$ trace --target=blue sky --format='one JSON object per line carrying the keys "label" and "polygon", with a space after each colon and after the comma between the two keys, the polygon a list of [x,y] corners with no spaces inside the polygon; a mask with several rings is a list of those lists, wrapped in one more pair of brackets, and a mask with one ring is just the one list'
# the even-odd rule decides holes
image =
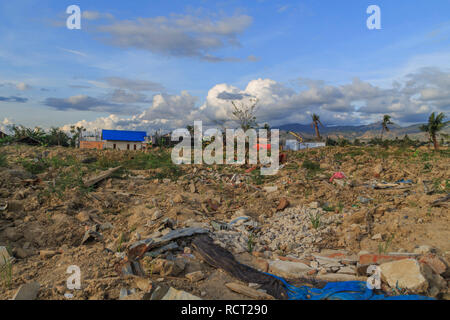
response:
{"label": "blue sky", "polygon": [[[327,124],[358,124],[376,121],[384,113],[390,113],[399,124],[408,124],[425,120],[431,111],[449,111],[450,102],[450,0],[421,1],[364,1],[360,0],[256,1],[34,1],[16,0],[0,2],[0,126],[12,123],[45,127],[81,124],[89,128],[167,128],[181,126],[196,119],[212,123],[228,121],[231,104],[223,93],[242,99],[251,96],[257,97],[260,105],[258,120],[275,124],[309,121],[309,114],[316,111]],[[81,30],[66,29],[66,7],[77,4],[82,10]],[[373,3],[381,8],[381,30],[368,30],[366,8]]]}

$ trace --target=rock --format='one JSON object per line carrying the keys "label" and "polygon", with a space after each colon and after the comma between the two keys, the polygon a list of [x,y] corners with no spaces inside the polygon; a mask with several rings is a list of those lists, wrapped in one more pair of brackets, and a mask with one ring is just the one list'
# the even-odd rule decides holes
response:
{"label": "rock", "polygon": [[343,274],[356,275],[356,271],[355,267],[345,266],[347,267],[342,267],[336,272],[339,274]]}
{"label": "rock", "polygon": [[395,261],[384,263],[380,265],[382,279],[392,288],[396,288],[397,286],[402,289],[407,289],[413,292],[418,293],[425,292],[428,287],[428,283],[424,276],[422,275],[421,270],[419,263],[415,260],[411,259],[405,259],[403,260]]}
{"label": "rock", "polygon": [[19,200],[10,200],[9,199],[7,208],[8,212],[21,212],[23,209],[23,202]]}
{"label": "rock", "polygon": [[89,213],[85,211],[83,211],[79,212],[76,216],[76,217],[80,222],[84,223],[89,222],[91,218],[90,217]]}
{"label": "rock", "polygon": [[154,221],[162,217],[163,215],[163,213],[159,210],[158,209],[156,210],[155,211],[152,216],[152,220]]}
{"label": "rock", "polygon": [[312,202],[309,204],[309,208],[314,209],[320,208],[319,207],[319,203],[317,202]]}
{"label": "rock", "polygon": [[40,257],[43,259],[47,259],[52,257],[57,254],[58,254],[58,252],[53,250],[41,250],[39,253]]}
{"label": "rock", "polygon": [[352,281],[356,281],[361,280],[361,278],[354,275],[345,274],[333,273],[329,273],[321,274],[321,272],[319,272],[319,273],[316,278],[316,279],[325,281],[330,282],[335,282]]}
{"label": "rock", "polygon": [[110,230],[108,229],[113,229],[113,225],[109,222],[104,222],[106,223],[102,223],[99,227],[101,231]]}
{"label": "rock", "polygon": [[166,294],[163,296],[161,300],[202,300],[202,299],[196,296],[181,290],[177,290],[172,287],[170,287]]}
{"label": "rock", "polygon": [[186,278],[190,280],[192,282],[197,282],[203,279],[204,279],[205,276],[203,272],[201,271],[198,271],[194,272],[186,274]]}
{"label": "rock", "polygon": [[375,176],[379,176],[383,171],[383,167],[382,164],[378,164],[374,167],[373,172]]}
{"label": "rock", "polygon": [[153,272],[155,273],[159,273],[162,277],[169,276],[176,276],[180,274],[184,269],[186,264],[180,259],[175,259],[177,260],[173,261],[162,259],[156,259],[153,264]]}
{"label": "rock", "polygon": [[419,246],[419,247],[414,249],[414,253],[419,254],[427,254],[432,252],[433,250],[434,249],[430,246],[426,245],[421,245],[423,246]]}
{"label": "rock", "polygon": [[263,190],[268,193],[272,193],[277,191],[278,190],[277,186],[267,186],[263,187]]}
{"label": "rock", "polygon": [[269,262],[269,272],[282,277],[291,278],[297,278],[306,275],[307,272],[311,270],[309,266],[303,263],[297,262],[276,260]]}
{"label": "rock", "polygon": [[145,278],[139,277],[138,276],[135,280],[135,284],[137,288],[144,292],[150,292],[151,288],[152,288],[152,284],[150,280]]}
{"label": "rock", "polygon": [[33,283],[29,283],[21,285],[17,291],[12,299],[13,300],[32,300],[36,299],[37,296],[40,288],[40,284],[37,282],[31,282]]}
{"label": "rock", "polygon": [[9,227],[5,229],[4,232],[5,235],[10,241],[15,242],[22,238],[23,236],[23,234],[18,231],[17,228],[11,227]]}
{"label": "rock", "polygon": [[0,266],[2,266],[6,263],[4,262],[8,263],[12,258],[6,248],[7,247],[1,246],[0,247]]}
{"label": "rock", "polygon": [[381,233],[377,233],[379,234],[374,234],[376,235],[372,236],[371,240],[382,240],[382,235]]}
{"label": "rock", "polygon": [[173,202],[176,203],[182,203],[184,201],[182,196],[179,194],[178,194],[173,198]]}
{"label": "rock", "polygon": [[433,254],[429,254],[422,256],[419,260],[420,263],[423,263],[429,266],[435,273],[439,275],[444,273],[447,269],[447,265],[440,258]]}
{"label": "rock", "polygon": [[281,198],[279,204],[276,209],[276,211],[282,211],[289,206],[290,203],[289,202],[286,198],[282,197],[284,198]]}
{"label": "rock", "polygon": [[170,288],[166,285],[162,285],[164,284],[157,286],[154,291],[153,291],[151,295],[150,300],[160,300],[165,296],[169,289]]}

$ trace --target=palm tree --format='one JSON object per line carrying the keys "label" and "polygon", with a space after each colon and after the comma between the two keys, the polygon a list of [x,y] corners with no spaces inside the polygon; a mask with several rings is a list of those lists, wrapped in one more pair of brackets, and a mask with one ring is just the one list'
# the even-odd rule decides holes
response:
{"label": "palm tree", "polygon": [[445,114],[441,112],[441,113],[437,115],[436,115],[434,111],[430,116],[427,124],[420,126],[420,130],[429,134],[430,140],[434,145],[435,150],[439,150],[439,145],[436,136],[438,133],[448,122],[444,122]]}
{"label": "palm tree", "polygon": [[391,116],[387,115],[384,115],[382,123],[381,138],[382,141],[383,137],[383,133],[385,132],[389,132],[390,130],[388,126],[388,124],[394,124],[391,120]]}
{"label": "palm tree", "polygon": [[317,138],[320,142],[321,138],[318,126],[319,124],[323,126],[320,120],[320,117],[316,114],[312,114],[312,121],[311,125],[315,130]]}

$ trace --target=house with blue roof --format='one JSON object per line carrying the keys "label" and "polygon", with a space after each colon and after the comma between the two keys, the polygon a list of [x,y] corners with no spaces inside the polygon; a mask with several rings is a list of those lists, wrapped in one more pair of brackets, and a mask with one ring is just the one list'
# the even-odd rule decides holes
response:
{"label": "house with blue roof", "polygon": [[147,133],[144,131],[136,131],[114,130],[102,130],[102,139],[104,142],[104,148],[108,149],[121,150],[142,150],[146,148],[147,142]]}

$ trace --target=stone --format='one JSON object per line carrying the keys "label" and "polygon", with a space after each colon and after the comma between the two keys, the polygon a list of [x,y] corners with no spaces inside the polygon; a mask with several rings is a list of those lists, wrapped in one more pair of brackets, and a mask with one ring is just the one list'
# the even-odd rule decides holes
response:
{"label": "stone", "polygon": [[18,232],[17,228],[11,227],[9,227],[5,229],[4,232],[5,235],[10,241],[15,242],[22,238],[24,236],[19,232]]}
{"label": "stone", "polygon": [[197,271],[195,272],[189,273],[185,275],[187,279],[188,279],[192,282],[197,282],[203,279],[204,279],[205,276],[203,272],[201,271]]}
{"label": "stone", "polygon": [[256,267],[263,272],[268,272],[269,270],[269,264],[266,260],[262,259],[256,259],[255,262]]}
{"label": "stone", "polygon": [[163,213],[159,210],[155,210],[155,211],[152,216],[152,219],[153,221],[158,219],[162,217],[163,215]]}
{"label": "stone", "polygon": [[277,186],[267,186],[263,187],[263,190],[268,193],[272,193],[277,191],[278,190]]}
{"label": "stone", "polygon": [[317,202],[311,202],[309,205],[310,208],[315,209],[319,208],[319,203]]}
{"label": "stone", "polygon": [[4,264],[9,262],[12,258],[9,253],[6,247],[2,246],[0,246],[0,266],[3,266]]}
{"label": "stone", "polygon": [[429,254],[422,256],[419,260],[420,263],[423,263],[429,266],[435,273],[439,275],[442,274],[447,271],[447,266],[440,258],[433,254]]}
{"label": "stone", "polygon": [[283,261],[279,260],[269,261],[269,272],[282,277],[291,278],[297,278],[306,275],[308,271],[312,268],[303,263],[299,262]]}
{"label": "stone", "polygon": [[379,176],[383,171],[383,167],[382,164],[378,164],[374,167],[373,172],[375,176]]}
{"label": "stone", "polygon": [[414,253],[419,254],[427,254],[432,252],[433,250],[434,249],[430,246],[426,245],[421,245],[423,246],[419,246],[419,247],[414,249]]}
{"label": "stone", "polygon": [[382,235],[381,233],[377,233],[379,234],[374,234],[376,235],[372,236],[371,240],[382,240]]}
{"label": "stone", "polygon": [[182,203],[184,201],[182,196],[179,194],[178,194],[173,198],[173,202],[176,203]]}
{"label": "stone", "polygon": [[43,259],[47,259],[52,257],[57,254],[58,254],[58,252],[53,250],[41,250],[39,253],[40,257]]}
{"label": "stone", "polygon": [[137,288],[144,292],[150,292],[151,288],[152,288],[152,284],[150,280],[145,278],[139,277],[138,276],[135,280],[135,284]]}
{"label": "stone", "polygon": [[180,274],[184,269],[186,264],[182,262],[181,258],[174,261],[167,260],[163,259],[156,259],[153,264],[153,273],[159,273],[162,277],[169,276],[176,276]]}
{"label": "stone", "polygon": [[80,222],[85,223],[90,221],[90,217],[89,213],[85,211],[83,211],[79,212],[76,216],[76,217]]}
{"label": "stone", "polygon": [[356,275],[356,271],[355,267],[347,266],[346,267],[342,267],[336,272],[339,274],[345,274]]}
{"label": "stone", "polygon": [[424,245],[414,249],[414,253],[420,254],[424,254],[431,253],[433,250],[434,249],[430,246]]}
{"label": "stone", "polygon": [[21,285],[17,291],[12,299],[13,300],[32,300],[36,299],[37,296],[40,288],[40,284],[37,282],[31,282],[33,283],[29,283]]}
{"label": "stone", "polygon": [[334,282],[351,281],[356,281],[361,280],[360,277],[358,277],[354,275],[344,274],[335,273],[331,273],[321,274],[320,271],[316,278],[317,279],[330,282]]}
{"label": "stone", "polygon": [[421,270],[419,263],[415,260],[411,259],[404,259],[401,260],[384,263],[380,265],[381,270],[381,274],[383,281],[387,282],[391,288],[396,288],[397,286],[402,289],[407,289],[413,292],[418,293],[425,292],[428,287],[428,283],[425,277],[422,275]]}
{"label": "stone", "polygon": [[172,287],[170,287],[166,294],[163,296],[161,300],[202,300],[202,299],[198,297],[187,292],[181,290],[177,290]]}

